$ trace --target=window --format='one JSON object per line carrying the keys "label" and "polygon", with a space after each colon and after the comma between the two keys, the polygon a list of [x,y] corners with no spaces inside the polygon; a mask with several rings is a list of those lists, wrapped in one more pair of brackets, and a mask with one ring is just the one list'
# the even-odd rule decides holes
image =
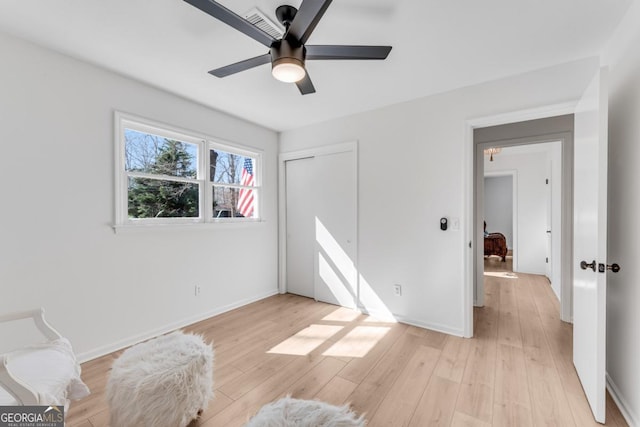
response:
{"label": "window", "polygon": [[210,177],[212,198],[213,202],[212,210],[214,218],[240,217],[253,218],[256,214],[255,205],[256,198],[255,189],[255,158],[236,154],[213,148],[209,150],[210,166]]}
{"label": "window", "polygon": [[116,182],[116,225],[228,222],[259,220],[260,174],[260,154],[208,139],[173,130],[163,125],[154,124],[117,113],[116,118],[117,135],[116,142],[117,159]]}

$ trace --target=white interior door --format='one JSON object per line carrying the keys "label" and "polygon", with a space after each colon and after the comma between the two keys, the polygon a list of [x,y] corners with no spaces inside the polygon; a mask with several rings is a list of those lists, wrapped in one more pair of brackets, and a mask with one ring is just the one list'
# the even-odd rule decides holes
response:
{"label": "white interior door", "polygon": [[357,221],[356,214],[357,199],[355,154],[353,150],[340,150],[336,152],[318,154],[304,159],[289,160],[285,162],[286,212],[286,283],[288,292],[316,299],[316,300],[351,308],[357,308],[357,275],[355,266]]}
{"label": "white interior door", "polygon": [[576,108],[575,118],[574,183],[574,217],[573,314],[574,318],[573,335],[573,361],[596,421],[605,423],[605,385],[606,323],[606,268],[599,268],[599,264],[605,265],[607,261],[607,229],[607,157],[608,97],[606,81],[607,71],[604,67],[596,74]]}
{"label": "white interior door", "polygon": [[314,209],[315,200],[313,192],[308,190],[314,185],[313,167],[314,163],[314,157],[285,161],[286,191],[286,248],[286,274],[287,292],[311,298],[315,298],[314,287]]}

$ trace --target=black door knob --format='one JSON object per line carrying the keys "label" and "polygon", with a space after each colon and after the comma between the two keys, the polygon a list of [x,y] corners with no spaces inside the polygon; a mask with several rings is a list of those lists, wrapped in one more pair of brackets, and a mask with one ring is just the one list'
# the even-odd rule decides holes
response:
{"label": "black door knob", "polygon": [[616,273],[620,271],[620,266],[616,263],[614,263],[610,265],[607,265],[607,270],[611,270],[614,273]]}
{"label": "black door knob", "polygon": [[587,263],[585,260],[581,261],[580,266],[582,270],[586,270],[587,268],[591,268],[595,273],[596,269],[596,262],[594,259],[591,263]]}

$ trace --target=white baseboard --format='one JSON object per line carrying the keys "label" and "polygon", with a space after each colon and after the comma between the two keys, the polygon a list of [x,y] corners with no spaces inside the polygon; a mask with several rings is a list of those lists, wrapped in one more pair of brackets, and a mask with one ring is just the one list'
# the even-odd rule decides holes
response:
{"label": "white baseboard", "polygon": [[357,309],[363,313],[384,321],[394,322],[398,322],[447,334],[462,337],[464,337],[463,331],[459,329],[453,328],[447,326],[420,321],[407,317],[395,314],[391,314],[387,312],[378,312],[375,310],[368,310],[360,305]]}
{"label": "white baseboard", "polygon": [[228,305],[216,308],[216,309],[174,322],[137,335],[125,338],[116,342],[104,345],[93,350],[81,353],[77,355],[77,359],[81,363],[103,356],[146,340],[187,326],[209,318],[232,310],[269,297],[278,294],[278,290],[275,289],[259,296],[237,301]]}
{"label": "white baseboard", "polygon": [[607,389],[612,397],[629,426],[634,427],[640,427],[640,423],[637,414],[635,414],[631,408],[628,403],[621,394],[618,388],[615,384],[607,372],[606,377]]}
{"label": "white baseboard", "polygon": [[443,333],[460,337],[464,337],[464,333],[462,330],[444,325],[425,322],[402,316],[395,315],[396,320],[402,323]]}

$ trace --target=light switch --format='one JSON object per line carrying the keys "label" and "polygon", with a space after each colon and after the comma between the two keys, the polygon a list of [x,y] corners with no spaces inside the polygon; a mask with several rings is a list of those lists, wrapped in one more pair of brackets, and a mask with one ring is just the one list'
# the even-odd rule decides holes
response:
{"label": "light switch", "polygon": [[459,230],[460,228],[460,220],[458,217],[455,217],[451,218],[451,226],[452,230]]}

